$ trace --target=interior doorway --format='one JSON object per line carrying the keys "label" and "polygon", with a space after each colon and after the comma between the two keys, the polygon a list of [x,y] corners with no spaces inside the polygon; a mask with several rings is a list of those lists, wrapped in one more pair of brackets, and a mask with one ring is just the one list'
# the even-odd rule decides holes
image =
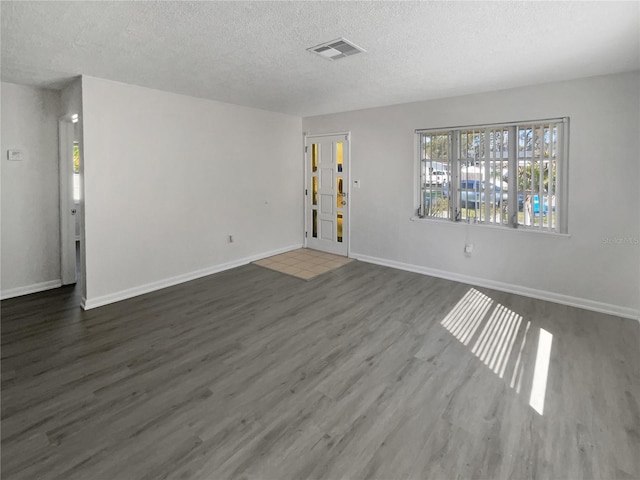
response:
{"label": "interior doorway", "polygon": [[82,225],[80,211],[80,165],[81,161],[79,141],[78,115],[68,115],[59,119],[59,168],[60,216],[61,280],[63,285],[78,284],[82,270],[82,260],[80,244]]}

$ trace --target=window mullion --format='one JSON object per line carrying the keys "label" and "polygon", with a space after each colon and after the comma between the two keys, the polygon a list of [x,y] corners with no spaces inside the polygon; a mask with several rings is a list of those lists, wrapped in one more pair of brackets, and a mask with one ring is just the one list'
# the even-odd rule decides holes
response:
{"label": "window mullion", "polygon": [[425,134],[420,134],[419,139],[420,165],[419,163],[419,189],[420,195],[419,212],[419,216],[426,216],[425,194],[426,195],[426,171],[427,166],[426,157],[426,143]]}
{"label": "window mullion", "polygon": [[509,223],[513,228],[517,228],[518,224],[518,148],[517,127],[514,125],[508,127],[508,155],[507,159],[508,163],[508,213]]}
{"label": "window mullion", "polygon": [[568,123],[568,119],[565,119],[557,124],[557,132],[556,145],[558,146],[556,154],[557,157],[556,162],[556,231],[567,232],[568,228],[567,213],[567,206],[568,198],[567,194],[568,186],[567,178],[568,168],[567,164],[569,144],[566,137],[566,130]]}
{"label": "window mullion", "polygon": [[484,191],[484,204],[482,208],[484,209],[484,223],[489,223],[491,211],[491,194],[490,187],[491,183],[490,166],[490,135],[488,127],[482,133],[484,137],[484,147],[482,150],[482,160],[484,167],[484,182],[481,183]]}
{"label": "window mullion", "polygon": [[449,197],[450,213],[451,217],[454,221],[458,221],[460,217],[459,197],[458,192],[460,165],[460,130],[454,130],[449,132],[450,144],[450,164],[449,169],[450,173],[449,184]]}
{"label": "window mullion", "polygon": [[548,149],[547,172],[547,189],[545,199],[547,205],[548,225],[547,231],[553,231],[555,228],[553,205],[552,198],[553,200],[553,154],[554,150],[553,141],[553,132],[555,128],[555,124],[551,123],[548,126]]}
{"label": "window mullion", "polygon": [[[544,230],[544,223],[545,217],[544,213],[545,207],[544,200],[544,123],[540,127],[540,144],[539,167],[539,174],[538,197],[538,205],[540,226],[540,230]],[[549,212],[547,208],[547,215],[549,215]],[[547,222],[549,219],[547,217]]]}

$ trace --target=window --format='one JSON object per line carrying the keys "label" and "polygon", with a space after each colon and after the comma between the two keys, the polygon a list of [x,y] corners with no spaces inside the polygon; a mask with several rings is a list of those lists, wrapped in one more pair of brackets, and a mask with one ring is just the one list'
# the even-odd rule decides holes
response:
{"label": "window", "polygon": [[80,200],[80,155],[79,146],[78,142],[74,142],[73,149],[73,197],[75,202],[78,203]]}
{"label": "window", "polygon": [[420,158],[420,202],[418,213],[420,217],[443,219],[459,222],[478,223],[499,227],[514,228],[520,227],[553,232],[566,233],[566,175],[567,165],[566,142],[568,119],[548,120],[433,130],[417,130]]}

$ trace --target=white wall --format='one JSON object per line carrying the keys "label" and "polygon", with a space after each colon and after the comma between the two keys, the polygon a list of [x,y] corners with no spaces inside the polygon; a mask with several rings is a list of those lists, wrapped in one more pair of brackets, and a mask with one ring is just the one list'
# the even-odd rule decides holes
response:
{"label": "white wall", "polygon": [[[351,256],[414,270],[633,317],[638,315],[640,304],[640,247],[638,243],[640,224],[638,189],[640,182],[639,142],[640,76],[638,72],[387,107],[303,119],[303,131],[315,134],[347,130],[352,132],[351,178],[362,182],[361,189],[351,189]],[[569,237],[544,235],[518,230],[497,230],[489,227],[424,220],[410,221],[418,203],[414,193],[415,178],[414,129],[539,119],[570,116]],[[465,242],[475,243],[475,251],[469,259],[463,255]],[[606,243],[605,239],[631,239],[630,243]]]}
{"label": "white wall", "polygon": [[[60,286],[60,261],[58,175],[58,118],[60,98],[59,92],[6,83],[2,83],[1,88],[1,215],[2,228],[1,239],[1,279],[2,299],[54,287]],[[7,161],[7,149],[18,149],[24,151],[24,160],[20,162]]]}
{"label": "white wall", "polygon": [[[82,83],[86,273],[86,304],[89,308],[249,261],[275,251],[292,248],[302,244],[302,142],[300,118],[201,99],[83,76]],[[228,234],[234,235],[234,243],[228,243]]]}
{"label": "white wall", "polygon": [[82,110],[82,85],[81,78],[79,76],[60,92],[61,101],[60,110],[60,116],[77,114],[80,115]]}

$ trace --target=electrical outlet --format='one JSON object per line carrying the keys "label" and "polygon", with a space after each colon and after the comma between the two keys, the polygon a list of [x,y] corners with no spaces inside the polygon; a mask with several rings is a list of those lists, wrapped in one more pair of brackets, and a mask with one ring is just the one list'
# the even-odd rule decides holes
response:
{"label": "electrical outlet", "polygon": [[464,251],[465,255],[469,256],[472,254],[474,247],[474,245],[472,244],[465,244]]}

